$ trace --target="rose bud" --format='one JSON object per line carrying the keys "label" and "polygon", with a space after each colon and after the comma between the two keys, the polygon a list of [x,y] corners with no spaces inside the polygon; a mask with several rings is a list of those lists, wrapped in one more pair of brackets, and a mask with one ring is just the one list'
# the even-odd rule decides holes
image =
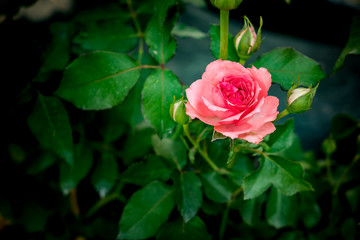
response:
{"label": "rose bud", "polygon": [[241,31],[235,36],[234,41],[235,48],[240,59],[240,62],[244,62],[254,53],[259,49],[261,42],[261,35],[262,19],[260,16],[260,26],[258,30],[258,33],[256,33],[252,24],[246,16],[244,18],[244,25]]}
{"label": "rose bud", "polygon": [[297,86],[295,86],[288,91],[287,104],[287,110],[291,113],[301,113],[306,111],[310,109],[311,105],[317,89],[318,85],[316,87],[312,88],[313,87],[307,88],[302,88],[304,87],[297,88]]}
{"label": "rose bud", "polygon": [[210,0],[210,1],[214,7],[216,7],[221,10],[230,10],[235,9],[239,6],[242,1],[243,0]]}
{"label": "rose bud", "polygon": [[188,123],[190,119],[188,115],[186,113],[186,106],[185,108],[186,100],[183,99],[185,98],[182,98],[178,100],[173,102],[170,107],[170,115],[173,120],[177,123],[183,125]]}

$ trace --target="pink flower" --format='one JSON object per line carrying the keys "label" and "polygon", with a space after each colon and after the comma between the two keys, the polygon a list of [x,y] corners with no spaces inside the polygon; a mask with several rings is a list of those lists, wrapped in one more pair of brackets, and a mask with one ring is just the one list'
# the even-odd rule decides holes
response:
{"label": "pink flower", "polygon": [[220,60],[216,60],[208,65],[201,79],[194,82],[186,91],[188,102],[186,105],[186,112],[192,119],[197,118],[209,125],[214,126],[214,130],[224,135],[233,139],[237,138],[244,139],[253,143],[258,143],[262,141],[264,136],[276,131],[272,121],[276,119],[278,113],[277,109],[279,102],[278,98],[272,96],[268,96],[268,91],[271,85],[271,74],[264,68],[245,68],[240,64],[235,62]]}

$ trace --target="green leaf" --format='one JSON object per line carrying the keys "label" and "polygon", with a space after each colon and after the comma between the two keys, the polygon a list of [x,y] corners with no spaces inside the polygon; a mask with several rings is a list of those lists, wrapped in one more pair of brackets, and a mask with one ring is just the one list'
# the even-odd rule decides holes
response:
{"label": "green leaf", "polygon": [[168,218],[175,205],[173,195],[173,190],[168,186],[156,180],[133,194],[124,208],[119,224],[119,233],[117,237],[119,239],[145,239],[154,236],[160,227]]}
{"label": "green leaf", "polygon": [[358,221],[352,218],[348,218],[342,223],[340,231],[343,238],[344,239],[355,240],[358,232],[357,230],[358,228]]}
{"label": "green leaf", "polygon": [[122,22],[118,20],[109,20],[105,21],[93,22],[87,25],[73,40],[74,43],[79,45],[83,49],[89,51],[102,50],[125,53],[133,49],[137,44],[138,40],[138,36],[134,29],[126,25]]}
{"label": "green leaf", "polygon": [[[112,115],[110,114],[104,114],[103,117],[103,123],[99,128],[99,132],[102,136],[104,139],[105,143],[111,143],[116,141],[117,140],[124,134],[125,130],[125,125],[118,121],[115,121],[115,119],[108,116]],[[100,113],[100,114],[105,112],[104,111]]]}
{"label": "green leaf", "polygon": [[175,26],[172,32],[173,34],[178,36],[181,37],[188,37],[196,39],[201,39],[206,37],[207,36],[205,33],[194,27],[188,26],[182,23],[176,25]]}
{"label": "green leaf", "polygon": [[129,183],[138,185],[143,186],[150,182],[154,180],[159,180],[164,182],[169,179],[173,169],[168,168],[161,158],[153,155],[152,155],[143,161],[132,164],[126,171],[121,174],[121,179]]}
{"label": "green leaf", "polygon": [[117,119],[116,121],[110,120],[112,122],[121,122],[128,123],[134,131],[137,125],[144,121],[141,111],[141,90],[142,92],[144,81],[139,80],[135,86],[129,91],[128,95],[122,103],[106,111],[105,118]]}
{"label": "green leaf", "polygon": [[334,139],[334,140],[339,141],[337,140],[343,139],[351,135],[356,129],[360,128],[360,126],[359,121],[355,118],[349,115],[343,114],[337,114],[332,120],[331,126],[330,133]]}
{"label": "green leaf", "polygon": [[123,144],[123,148],[121,152],[120,153],[123,159],[125,164],[129,164],[130,163],[134,160],[138,158],[141,158],[148,153],[151,148],[152,144],[152,137],[155,133],[153,129],[146,124],[144,127],[140,126],[130,135],[128,135]]}
{"label": "green leaf", "polygon": [[244,200],[241,201],[239,209],[241,215],[244,222],[249,225],[252,226],[257,226],[257,225],[260,221],[260,220],[262,213],[262,205],[265,200],[265,195],[261,195],[260,197],[252,199]]}
{"label": "green leaf", "polygon": [[55,153],[65,160],[68,164],[73,165],[73,145],[72,130],[70,124],[68,115],[66,110],[63,104],[58,98],[54,97],[47,97],[39,94],[33,111],[28,118],[28,124],[32,132],[43,147],[53,150]]}
{"label": "green leaf", "polygon": [[283,151],[290,147],[292,144],[294,140],[294,119],[292,118],[287,120],[284,124],[280,125],[276,125],[276,131],[271,134],[268,143],[269,147],[270,145],[270,150],[267,152],[274,152],[274,153]]}
{"label": "green leaf", "polygon": [[27,155],[23,148],[19,145],[10,143],[11,144],[7,144],[7,148],[10,158],[14,163],[19,164],[23,163],[26,160],[27,156]]}
{"label": "green leaf", "polygon": [[72,189],[76,188],[79,182],[84,178],[85,178],[93,164],[93,157],[91,149],[85,145],[81,144],[75,145],[75,154],[73,167],[63,163],[60,166],[60,178],[59,183],[62,190],[64,194],[68,194]]}
{"label": "green leaf", "polygon": [[282,157],[274,155],[268,156],[267,154],[266,159],[260,157],[260,167],[255,171],[249,175],[244,178],[243,183],[244,195],[244,199],[249,199],[256,198],[268,189],[272,185],[279,189],[282,193],[289,196],[301,191],[312,191],[313,189],[311,185],[303,179],[304,173],[303,168],[299,163],[293,162]]}
{"label": "green leaf", "polygon": [[139,70],[134,61],[126,55],[109,52],[98,51],[82,55],[73,61],[66,69],[59,87],[56,92],[56,94],[68,101],[72,102],[78,108],[86,110],[98,110],[110,108],[122,102],[130,90],[136,83],[140,75]]}
{"label": "green leaf", "polygon": [[183,217],[185,223],[189,222],[189,221],[195,217],[202,203],[202,192],[201,187],[202,185],[200,180],[197,175],[193,172],[181,172],[174,177],[175,196],[176,204],[177,202],[177,207],[179,211]]}
{"label": "green leaf", "polygon": [[161,64],[165,64],[175,53],[176,49],[176,40],[172,37],[171,32],[174,26],[177,16],[170,16],[170,18],[166,19],[168,10],[168,8],[174,4],[175,0],[166,1],[156,0],[154,10],[153,16],[146,28],[145,33],[145,42],[149,47],[149,51],[156,61]]}
{"label": "green leaf", "polygon": [[[136,129],[138,124],[142,123],[144,120],[143,115],[141,110],[142,100],[142,95],[141,95],[145,80],[148,76],[154,69],[147,69],[145,68],[141,70],[141,75],[135,86],[130,90],[127,96],[124,101],[120,104],[111,109],[110,110],[111,114],[110,115],[115,118],[119,121],[129,124],[133,131]],[[142,54],[141,60],[141,64],[150,65],[156,65],[156,61],[148,54]],[[134,58],[139,56],[137,51],[132,54]]]}
{"label": "green leaf", "polygon": [[222,203],[215,202],[207,198],[203,198],[203,202],[201,207],[201,211],[206,214],[209,215],[215,216],[219,214],[225,210],[225,205]]}
{"label": "green leaf", "polygon": [[38,155],[30,165],[27,170],[27,173],[31,175],[36,175],[45,170],[51,166],[56,162],[57,158],[56,154],[51,151],[45,150]]}
{"label": "green leaf", "polygon": [[[220,57],[220,27],[217,25],[211,25],[209,31],[210,38],[211,42],[210,49],[213,55],[216,59],[219,59]],[[234,35],[233,37],[230,33],[228,36],[228,55],[227,59],[231,61],[238,62],[239,60],[236,50],[234,46]]]}
{"label": "green leaf", "polygon": [[74,20],[84,25],[91,24],[98,21],[107,20],[111,20],[120,21],[124,22],[131,19],[131,17],[129,12],[126,8],[122,8],[119,4],[111,3],[112,4],[103,5],[99,5],[94,8],[82,11],[75,16]]}
{"label": "green leaf", "polygon": [[35,232],[43,232],[45,229],[47,221],[49,214],[46,210],[35,202],[28,202],[21,211],[22,215],[20,219],[20,221],[25,228],[26,232],[30,233]]}
{"label": "green leaf", "polygon": [[300,195],[300,211],[301,211],[299,219],[302,219],[304,224],[307,228],[311,228],[316,226],[319,222],[321,218],[321,210],[317,202],[316,201],[314,194],[313,194],[306,192],[301,192]]}
{"label": "green leaf", "polygon": [[266,209],[265,216],[268,224],[278,229],[283,227],[290,226],[294,226],[296,222],[297,218],[297,208],[298,204],[295,196],[287,196],[283,195],[280,191],[274,188],[271,188],[269,198],[266,205]]}
{"label": "green leaf", "polygon": [[203,184],[205,195],[210,199],[216,202],[223,203],[228,202],[231,198],[232,193],[231,192],[230,188],[226,180],[220,175],[215,172],[210,172],[212,173],[205,173],[201,174],[201,179]]}
{"label": "green leaf", "polygon": [[116,157],[110,152],[108,151],[104,151],[101,156],[100,160],[97,164],[93,173],[91,177],[91,180],[93,185],[99,194],[101,198],[104,198],[108,193],[116,182],[118,173],[118,166],[116,161]]}
{"label": "green leaf", "polygon": [[73,24],[69,23],[64,23],[56,22],[50,25],[50,29],[52,34],[52,41],[46,50],[43,63],[37,75],[33,81],[36,82],[45,82],[49,78],[52,71],[63,71],[68,63],[70,59],[70,53],[71,39],[75,32],[75,28]]}
{"label": "green leaf", "polygon": [[254,167],[253,166],[253,159],[246,155],[241,153],[237,153],[235,158],[233,160],[234,162],[230,172],[228,176],[236,186],[237,188],[242,185],[243,178],[247,175],[250,174]]}
{"label": "green leaf", "polygon": [[157,135],[153,135],[152,138],[152,143],[154,150],[157,155],[161,156],[170,161],[172,165],[176,167],[179,171],[186,165],[187,161],[187,151],[186,147],[180,139],[174,140],[167,138],[160,139]]}
{"label": "green leaf", "polygon": [[292,86],[299,78],[299,85],[306,87],[314,86],[321,80],[327,76],[323,71],[318,63],[304,55],[298,52],[292,48],[285,48],[281,47],[273,50],[260,56],[253,65],[258,68],[263,67],[267,69],[271,74],[273,83],[278,83],[285,90],[289,90]]}
{"label": "green leaf", "polygon": [[157,69],[146,79],[142,93],[143,100],[142,107],[143,114],[146,120],[154,127],[158,134],[162,137],[170,133],[174,127],[175,123],[170,116],[169,111],[171,105],[175,95],[175,99],[179,99],[182,94],[182,89],[179,81],[175,75],[169,70]]}
{"label": "green leaf", "polygon": [[356,15],[353,18],[352,24],[350,30],[348,41],[345,47],[338,58],[334,66],[332,73],[334,74],[342,68],[344,64],[346,57],[351,54],[355,55],[360,54],[360,17]]}
{"label": "green leaf", "polygon": [[205,223],[197,216],[190,221],[184,224],[181,220],[178,220],[164,224],[161,228],[156,238],[158,240],[210,240],[212,239],[211,235],[207,232]]}
{"label": "green leaf", "polygon": [[[305,153],[302,148],[300,138],[295,134],[294,133],[292,145],[283,151],[279,154],[276,155],[280,155],[287,159],[297,162],[301,162],[302,166],[306,169],[305,164],[306,166],[305,161],[309,158]],[[308,154],[311,152],[307,152]]]}

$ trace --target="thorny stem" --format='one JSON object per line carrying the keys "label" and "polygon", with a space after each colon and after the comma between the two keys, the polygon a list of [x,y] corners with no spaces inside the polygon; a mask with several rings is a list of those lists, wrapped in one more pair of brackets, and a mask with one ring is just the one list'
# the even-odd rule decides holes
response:
{"label": "thorny stem", "polygon": [[188,125],[189,124],[184,124],[186,125],[183,125],[184,132],[186,136],[194,147],[196,148],[199,153],[210,166],[214,171],[219,171],[219,169],[216,165],[204,151],[200,148],[199,143],[194,140],[191,136],[189,132]]}
{"label": "thorny stem", "polygon": [[228,51],[228,41],[229,23],[229,10],[220,10],[220,59],[225,60],[227,59]]}

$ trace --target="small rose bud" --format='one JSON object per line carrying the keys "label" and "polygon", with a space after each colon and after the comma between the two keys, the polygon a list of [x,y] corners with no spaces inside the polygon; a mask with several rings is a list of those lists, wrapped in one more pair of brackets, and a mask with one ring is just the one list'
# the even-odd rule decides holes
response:
{"label": "small rose bud", "polygon": [[186,106],[185,108],[186,100],[183,99],[185,98],[182,98],[178,100],[173,102],[170,107],[170,115],[171,117],[176,123],[181,124],[186,124],[188,123],[190,119],[188,115],[186,113]]}
{"label": "small rose bud", "polygon": [[242,1],[243,0],[210,0],[210,1],[214,7],[216,7],[221,10],[230,10],[235,9],[239,6]]}
{"label": "small rose bud", "polygon": [[291,113],[301,113],[306,111],[310,109],[311,105],[317,89],[318,85],[315,87],[305,88],[301,87],[297,88],[298,85],[297,85],[293,87],[288,91],[287,104],[287,110]]}
{"label": "small rose bud", "polygon": [[291,93],[288,99],[288,105],[292,105],[290,104],[295,101],[295,100],[309,92],[310,92],[310,89],[309,88],[305,88],[299,87],[301,88],[297,88],[291,91]]}
{"label": "small rose bud", "polygon": [[256,33],[252,24],[246,16],[244,18],[244,25],[240,32],[235,36],[234,41],[235,48],[239,57],[241,61],[245,62],[249,57],[259,49],[261,42],[261,35],[262,19],[260,16],[260,26],[258,30],[258,33]]}
{"label": "small rose bud", "polygon": [[326,139],[322,142],[322,146],[321,144],[322,149],[326,156],[330,156],[332,154],[336,151],[336,143],[333,139],[333,138],[330,137]]}

